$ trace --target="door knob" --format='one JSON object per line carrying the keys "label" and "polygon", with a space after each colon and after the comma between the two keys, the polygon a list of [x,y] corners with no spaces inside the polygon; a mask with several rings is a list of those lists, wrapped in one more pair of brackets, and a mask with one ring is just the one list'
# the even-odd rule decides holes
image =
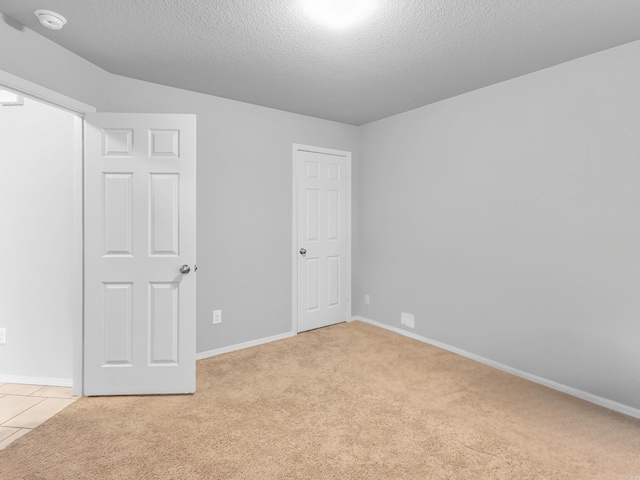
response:
{"label": "door knob", "polygon": [[302,248],[301,248],[299,252],[302,256],[305,256],[307,252],[306,249]]}
{"label": "door knob", "polygon": [[189,266],[185,264],[180,267],[180,272],[183,274],[188,274],[191,270]]}

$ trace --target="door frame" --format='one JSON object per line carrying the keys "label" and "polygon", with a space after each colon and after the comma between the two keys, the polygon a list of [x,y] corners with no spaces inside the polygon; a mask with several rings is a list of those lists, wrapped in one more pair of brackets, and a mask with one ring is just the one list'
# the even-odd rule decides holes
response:
{"label": "door frame", "polygon": [[9,90],[25,97],[33,99],[67,111],[74,114],[73,127],[73,215],[73,243],[72,247],[73,265],[73,275],[72,286],[73,292],[72,305],[73,315],[72,324],[73,346],[73,373],[72,378],[74,394],[79,396],[83,395],[83,364],[84,296],[84,273],[83,269],[84,257],[84,213],[83,209],[84,173],[84,141],[83,137],[84,125],[84,114],[96,112],[96,108],[32,82],[4,71],[0,70],[0,88]]}
{"label": "door frame", "polygon": [[352,164],[352,152],[294,143],[292,150],[293,175],[292,182],[292,203],[293,203],[291,256],[292,264],[292,323],[291,330],[294,335],[298,333],[298,172],[297,152],[302,151],[346,157],[347,167],[347,238],[348,242],[347,253],[348,257],[347,268],[347,317],[345,321],[350,320],[352,313],[352,290],[351,286],[352,256],[352,176],[351,172]]}

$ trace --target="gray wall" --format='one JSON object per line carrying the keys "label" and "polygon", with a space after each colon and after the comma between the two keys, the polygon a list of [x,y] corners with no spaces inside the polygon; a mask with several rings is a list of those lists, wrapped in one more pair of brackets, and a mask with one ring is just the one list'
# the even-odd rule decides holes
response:
{"label": "gray wall", "polygon": [[[640,112],[640,42],[635,42],[363,126],[361,130],[359,233],[362,239],[354,282],[354,313],[400,328],[400,311],[415,313],[415,333],[559,383],[633,407],[640,408]],[[372,296],[369,310],[362,304],[365,292]]]}
{"label": "gray wall", "polygon": [[0,47],[0,69],[80,101],[90,104],[96,103],[102,96],[108,76],[105,71],[9,18],[0,13]]}
{"label": "gray wall", "polygon": [[[351,126],[126,78],[113,76],[110,80],[111,98],[101,109],[110,111],[195,113],[197,117],[198,152],[197,167],[197,239],[198,261],[197,315],[198,319],[197,351],[201,352],[291,331],[292,273],[291,255],[292,223],[292,143],[299,143],[351,151],[357,164],[358,128]],[[223,324],[212,325],[213,309],[222,309]]]}
{"label": "gray wall", "polygon": [[[358,129],[355,127],[112,75],[29,30],[12,27],[0,18],[0,45],[11,45],[10,49],[0,49],[0,69],[21,77],[96,107],[98,111],[192,113],[197,115],[198,135],[197,215],[198,227],[197,351],[201,352],[291,331],[292,150],[293,142],[353,151],[354,177],[357,172]],[[223,324],[211,325],[212,310],[223,309]]]}
{"label": "gray wall", "polygon": [[72,290],[73,166],[73,114],[25,98],[24,106],[0,107],[0,161],[2,168],[0,178],[0,326],[7,328],[7,343],[0,346],[0,383],[22,380],[71,385],[72,369]]}

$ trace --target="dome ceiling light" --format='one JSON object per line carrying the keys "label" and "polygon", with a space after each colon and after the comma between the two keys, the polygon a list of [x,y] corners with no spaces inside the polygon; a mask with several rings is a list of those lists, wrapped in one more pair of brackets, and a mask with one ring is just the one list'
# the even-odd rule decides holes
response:
{"label": "dome ceiling light", "polygon": [[371,14],[375,9],[377,5],[377,0],[303,0],[303,7],[307,15],[312,19],[330,28],[339,29],[344,28],[359,23]]}
{"label": "dome ceiling light", "polygon": [[60,30],[68,21],[61,15],[55,12],[41,9],[42,10],[36,10],[35,14],[38,18],[41,24],[47,28],[54,30]]}

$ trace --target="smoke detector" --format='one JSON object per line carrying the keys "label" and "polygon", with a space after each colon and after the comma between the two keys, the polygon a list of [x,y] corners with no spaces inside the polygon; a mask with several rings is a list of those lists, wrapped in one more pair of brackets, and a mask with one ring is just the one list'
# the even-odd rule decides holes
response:
{"label": "smoke detector", "polygon": [[35,14],[38,18],[41,24],[46,27],[53,30],[60,30],[68,21],[61,15],[55,12],[47,10],[36,10]]}

